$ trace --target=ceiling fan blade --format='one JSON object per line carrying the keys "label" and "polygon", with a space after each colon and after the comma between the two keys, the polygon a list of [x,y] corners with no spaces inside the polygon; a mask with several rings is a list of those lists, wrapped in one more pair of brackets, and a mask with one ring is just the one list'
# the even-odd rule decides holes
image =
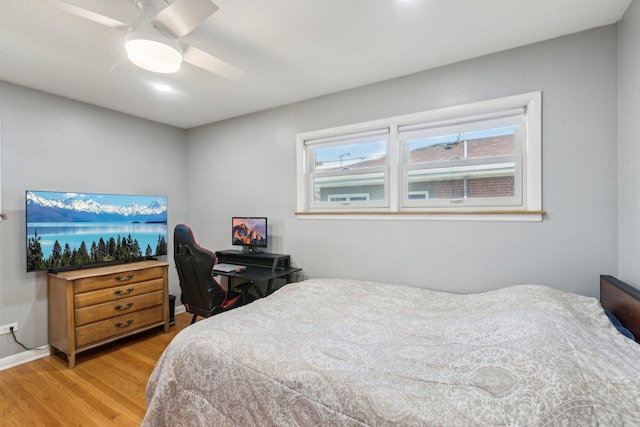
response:
{"label": "ceiling fan blade", "polygon": [[71,4],[61,0],[48,0],[51,4],[60,9],[67,12],[84,18],[103,25],[118,29],[127,30],[130,28],[128,25],[108,17]]}
{"label": "ceiling fan blade", "polygon": [[189,46],[183,50],[183,60],[193,65],[233,81],[237,81],[244,75],[243,71],[215,57],[210,54],[192,46]]}
{"label": "ceiling fan blade", "polygon": [[114,64],[113,64],[109,70],[109,72],[111,72],[121,65],[120,64],[127,58],[126,52],[123,52],[118,58]]}
{"label": "ceiling fan blade", "polygon": [[160,26],[172,33],[175,37],[179,38],[189,33],[193,30],[210,16],[218,10],[217,6],[209,0],[176,0],[156,15],[153,20],[152,23]]}

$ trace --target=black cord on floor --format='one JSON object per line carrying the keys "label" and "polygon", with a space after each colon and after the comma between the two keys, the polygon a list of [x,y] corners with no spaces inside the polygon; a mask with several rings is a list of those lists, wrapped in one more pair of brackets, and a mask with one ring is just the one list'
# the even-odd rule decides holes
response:
{"label": "black cord on floor", "polygon": [[9,329],[14,340],[14,341],[26,350],[38,350],[35,348],[31,348],[27,347],[23,344],[17,340],[14,330],[13,326],[12,325]]}

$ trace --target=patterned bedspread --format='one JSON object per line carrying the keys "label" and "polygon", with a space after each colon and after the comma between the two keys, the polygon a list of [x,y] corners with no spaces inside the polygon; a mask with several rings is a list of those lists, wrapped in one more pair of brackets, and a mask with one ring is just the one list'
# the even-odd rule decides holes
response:
{"label": "patterned bedspread", "polygon": [[267,298],[199,322],[178,333],[159,361],[147,386],[148,411],[142,425],[149,426],[400,426],[445,425],[449,426],[596,425],[605,426],[640,425],[640,345],[616,332],[596,300],[536,285],[520,285],[481,294],[459,295],[404,286],[347,280],[310,280],[288,285]]}

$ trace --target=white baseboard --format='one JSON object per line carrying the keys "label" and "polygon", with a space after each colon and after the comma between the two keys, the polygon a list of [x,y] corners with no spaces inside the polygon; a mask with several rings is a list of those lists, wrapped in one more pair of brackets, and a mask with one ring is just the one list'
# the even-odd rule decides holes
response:
{"label": "white baseboard", "polygon": [[41,348],[29,350],[0,359],[0,371],[1,371],[20,365],[45,357],[50,356],[50,348],[48,345]]}
{"label": "white baseboard", "polygon": [[[26,351],[0,359],[0,371],[24,364],[50,355],[50,346],[43,346],[45,347]],[[175,306],[175,310],[174,314],[178,314],[186,312],[184,305]]]}

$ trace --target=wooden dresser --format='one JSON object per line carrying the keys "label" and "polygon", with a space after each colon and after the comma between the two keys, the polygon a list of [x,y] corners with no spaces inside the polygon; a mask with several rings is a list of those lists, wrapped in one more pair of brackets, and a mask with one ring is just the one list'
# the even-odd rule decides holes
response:
{"label": "wooden dresser", "polygon": [[168,263],[157,261],[142,261],[124,264],[53,273],[48,274],[48,303],[49,341],[53,353],[60,351],[67,355],[69,369],[74,367],[76,353],[137,333],[162,325],[166,333],[169,329]]}

